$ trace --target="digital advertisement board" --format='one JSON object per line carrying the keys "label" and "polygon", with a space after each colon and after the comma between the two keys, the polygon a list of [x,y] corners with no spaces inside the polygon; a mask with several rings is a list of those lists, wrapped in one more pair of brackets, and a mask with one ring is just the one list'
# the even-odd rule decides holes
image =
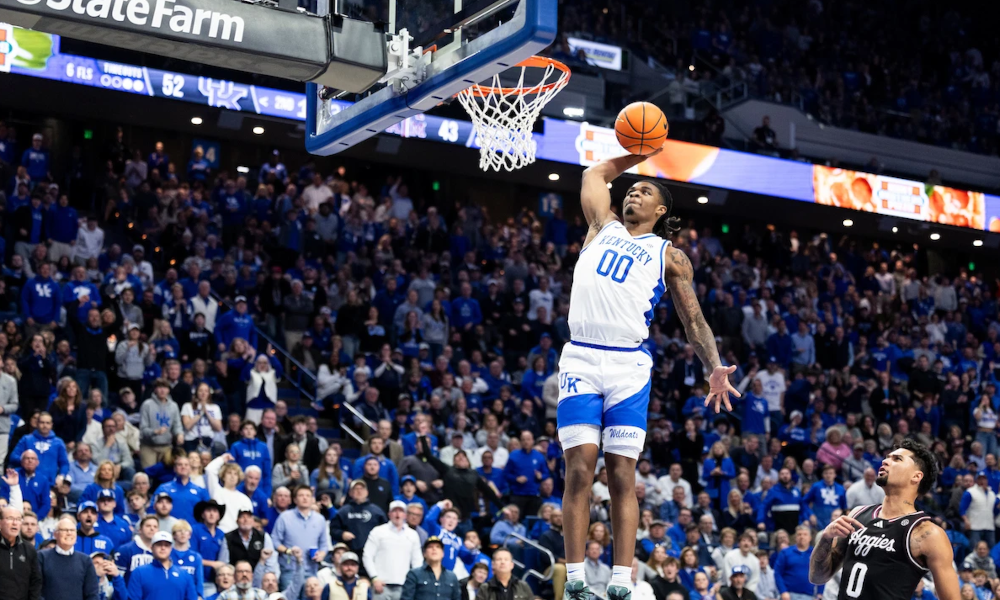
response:
{"label": "digital advertisement board", "polygon": [[[1000,197],[894,177],[827,167],[667,139],[664,151],[630,171],[634,174],[891,216],[1000,233]],[[306,99],[305,94],[160,70],[60,53],[58,36],[23,29],[0,23],[0,72],[53,80],[297,121],[305,121]],[[586,167],[623,153],[612,129],[581,122],[544,118],[543,133],[534,133],[538,159]],[[479,148],[472,122],[419,114],[390,127],[385,134]],[[347,102],[335,102],[342,109],[351,105]]]}

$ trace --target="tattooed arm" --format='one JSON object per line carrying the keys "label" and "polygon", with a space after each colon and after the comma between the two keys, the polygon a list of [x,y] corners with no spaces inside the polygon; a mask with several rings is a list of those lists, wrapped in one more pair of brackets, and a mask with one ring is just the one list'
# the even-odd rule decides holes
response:
{"label": "tattooed arm", "polygon": [[729,395],[741,396],[730,383],[727,376],[736,370],[736,365],[726,367],[722,366],[714,335],[703,314],[698,300],[693,288],[693,267],[687,255],[682,251],[672,246],[668,246],[664,258],[665,267],[664,274],[665,282],[670,289],[675,308],[684,327],[687,339],[694,349],[696,354],[710,372],[709,379],[710,390],[705,401],[706,406],[714,400],[717,413],[722,403],[731,411]]}
{"label": "tattooed arm", "polygon": [[941,600],[960,600],[960,595],[959,579],[955,569],[953,552],[951,544],[944,530],[928,520],[922,522],[915,526],[910,535],[910,551],[912,555],[918,562],[922,562],[931,572],[935,586],[935,595]]}
{"label": "tattooed arm", "polygon": [[821,535],[811,555],[809,571],[809,582],[818,585],[822,585],[828,582],[842,565],[846,554],[846,540],[835,538],[829,538]]}

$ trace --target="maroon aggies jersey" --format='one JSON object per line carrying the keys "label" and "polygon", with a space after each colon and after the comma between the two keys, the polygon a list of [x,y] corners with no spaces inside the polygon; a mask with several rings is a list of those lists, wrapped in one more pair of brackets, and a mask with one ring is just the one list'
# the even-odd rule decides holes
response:
{"label": "maroon aggies jersey", "polygon": [[[865,527],[852,533],[847,539],[847,551],[843,566],[838,600],[910,600],[919,581],[927,570],[911,555],[909,545],[911,533],[917,524],[929,518],[925,513],[919,511],[889,520],[880,517],[881,505],[870,505],[856,511],[853,517]],[[837,544],[844,542],[843,537]]]}

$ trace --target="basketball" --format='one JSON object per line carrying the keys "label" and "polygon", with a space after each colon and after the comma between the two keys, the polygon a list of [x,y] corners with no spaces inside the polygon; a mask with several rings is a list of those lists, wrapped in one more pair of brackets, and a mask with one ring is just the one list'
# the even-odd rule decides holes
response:
{"label": "basketball", "polygon": [[623,148],[632,154],[643,155],[650,154],[662,146],[668,134],[669,126],[667,119],[661,110],[653,104],[646,102],[635,102],[625,107],[618,115],[615,122],[615,130],[618,141]]}

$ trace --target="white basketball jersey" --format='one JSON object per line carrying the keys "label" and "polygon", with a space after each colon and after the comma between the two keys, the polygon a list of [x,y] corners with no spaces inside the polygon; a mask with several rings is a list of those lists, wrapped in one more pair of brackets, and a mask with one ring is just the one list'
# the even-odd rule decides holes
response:
{"label": "white basketball jersey", "polygon": [[654,310],[666,288],[663,278],[665,249],[671,243],[654,234],[632,237],[622,223],[615,221],[606,225],[582,252],[575,267],[568,321],[573,341],[616,347],[635,348],[647,337]]}

